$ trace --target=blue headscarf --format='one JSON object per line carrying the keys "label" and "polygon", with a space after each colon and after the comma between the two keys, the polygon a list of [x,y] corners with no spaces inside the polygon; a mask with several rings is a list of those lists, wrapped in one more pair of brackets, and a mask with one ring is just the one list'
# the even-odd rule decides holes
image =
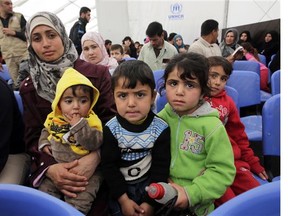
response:
{"label": "blue headscarf", "polygon": [[[174,45],[176,48],[179,54],[179,49],[181,48],[185,48],[185,45],[183,39],[181,35],[177,34],[178,35],[175,35],[173,39]],[[179,37],[182,41],[182,43],[179,47],[176,43],[176,41]]]}

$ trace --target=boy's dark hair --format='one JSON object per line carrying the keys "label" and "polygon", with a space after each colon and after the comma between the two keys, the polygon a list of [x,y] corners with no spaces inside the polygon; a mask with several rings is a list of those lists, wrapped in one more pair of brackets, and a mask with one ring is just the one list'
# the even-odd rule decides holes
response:
{"label": "boy's dark hair", "polygon": [[208,59],[209,67],[218,66],[222,66],[223,69],[226,75],[230,76],[232,73],[233,68],[231,63],[225,58],[221,56],[210,56],[212,57],[208,57]]}
{"label": "boy's dark hair", "polygon": [[130,61],[126,61],[120,64],[115,70],[112,76],[111,82],[112,90],[114,91],[118,81],[121,77],[125,79],[124,85],[123,87],[127,88],[132,89],[136,87],[138,81],[143,85],[148,85],[151,89],[152,93],[152,95],[155,88],[155,82],[153,73],[151,69],[145,62],[138,60],[134,60]]}
{"label": "boy's dark hair", "polygon": [[155,21],[155,22],[150,23],[147,28],[146,33],[147,36],[149,37],[153,37],[157,35],[157,36],[161,36],[163,32],[163,28],[161,23],[160,25],[160,23]]}
{"label": "boy's dark hair", "polygon": [[216,20],[210,19],[205,21],[204,21],[201,26],[201,36],[205,36],[210,34],[213,30],[217,30],[219,29],[218,25],[219,26],[218,22]]}
{"label": "boy's dark hair", "polygon": [[111,51],[116,50],[118,50],[119,49],[121,54],[124,54],[124,50],[122,45],[118,44],[113,44],[110,49]]}
{"label": "boy's dark hair", "polygon": [[81,16],[82,13],[85,13],[86,15],[87,12],[91,12],[91,9],[87,7],[81,7],[79,14]]}
{"label": "boy's dark hair", "polygon": [[160,88],[159,92],[161,92],[165,87],[166,82],[169,74],[176,68],[177,68],[180,73],[180,77],[183,81],[184,80],[188,79],[195,80],[197,77],[201,88],[201,93],[205,96],[209,96],[210,90],[210,89],[207,84],[208,82],[209,65],[206,57],[200,54],[199,54],[191,52],[187,53],[181,53],[174,56],[169,62],[166,68],[163,76],[164,80],[164,85]]}
{"label": "boy's dark hair", "polygon": [[93,101],[94,93],[93,89],[89,86],[81,84],[77,84],[79,85],[75,85],[71,86],[72,90],[73,97],[74,96],[76,97],[77,96],[76,91],[77,89],[81,89],[84,93],[87,93],[88,91],[90,98],[90,100]]}

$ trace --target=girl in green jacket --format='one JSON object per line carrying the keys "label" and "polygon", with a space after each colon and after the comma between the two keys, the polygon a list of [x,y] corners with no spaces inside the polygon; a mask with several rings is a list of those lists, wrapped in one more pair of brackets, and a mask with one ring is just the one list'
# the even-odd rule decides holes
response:
{"label": "girl in green jacket", "polygon": [[211,108],[209,103],[204,101],[203,97],[208,94],[210,90],[207,85],[209,66],[207,60],[204,56],[194,53],[185,53],[177,55],[170,61],[165,70],[164,77],[164,86],[168,102],[163,110],[159,113],[159,117],[163,118],[168,124],[171,130],[171,153],[170,176],[170,183],[178,192],[178,197],[172,215],[180,215],[184,211],[186,215],[206,215],[214,209],[213,201],[223,195],[227,187],[231,185],[234,179],[235,173],[233,154],[230,142],[225,129],[218,116],[218,110]]}

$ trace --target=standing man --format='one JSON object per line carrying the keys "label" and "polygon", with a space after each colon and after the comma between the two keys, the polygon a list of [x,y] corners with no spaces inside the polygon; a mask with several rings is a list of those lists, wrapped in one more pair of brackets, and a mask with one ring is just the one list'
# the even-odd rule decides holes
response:
{"label": "standing man", "polygon": [[80,16],[77,22],[75,22],[75,23],[72,28],[71,28],[69,37],[73,42],[77,50],[79,57],[82,51],[81,42],[82,35],[83,36],[86,32],[86,26],[89,21],[91,18],[91,9],[90,9],[87,7],[81,7],[79,14]]}
{"label": "standing man", "polygon": [[13,12],[13,5],[11,0],[0,0],[0,16],[1,20],[0,25],[0,45],[3,58],[9,70],[10,75],[14,83],[14,87],[16,90],[19,86],[15,86],[19,71],[19,66],[22,61],[28,59],[28,53],[26,39],[25,35],[26,21],[24,17],[21,13]]}
{"label": "standing man", "polygon": [[146,35],[149,37],[150,41],[143,46],[141,50],[139,55],[138,60],[141,60],[148,64],[152,71],[158,70],[160,69],[164,69],[171,58],[178,53],[177,49],[172,45],[166,41],[164,39],[164,32],[162,26],[159,22],[153,22],[148,25],[148,27],[146,31]]}

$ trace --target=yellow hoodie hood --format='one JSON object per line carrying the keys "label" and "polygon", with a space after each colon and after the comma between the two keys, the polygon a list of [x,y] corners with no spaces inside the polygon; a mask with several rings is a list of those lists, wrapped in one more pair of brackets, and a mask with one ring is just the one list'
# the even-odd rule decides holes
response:
{"label": "yellow hoodie hood", "polygon": [[95,88],[89,79],[80,73],[76,70],[72,68],[67,68],[60,79],[57,84],[55,98],[52,103],[52,112],[54,116],[62,115],[58,105],[61,97],[66,89],[72,86],[77,85],[86,85],[92,88],[94,93],[93,96],[91,106],[89,112],[90,114],[91,110],[93,113],[92,109],[96,103],[99,97],[99,92],[97,88]]}

